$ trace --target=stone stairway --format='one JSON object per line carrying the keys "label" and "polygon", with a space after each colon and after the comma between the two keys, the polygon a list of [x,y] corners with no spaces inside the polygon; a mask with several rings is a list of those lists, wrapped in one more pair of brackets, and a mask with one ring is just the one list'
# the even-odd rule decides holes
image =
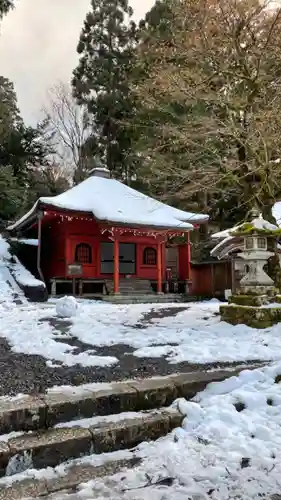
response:
{"label": "stone stairway", "polygon": [[[150,280],[145,280],[134,278],[121,278],[119,284],[119,295],[131,296],[136,295],[143,296],[148,294],[152,294],[154,293],[151,287]],[[105,282],[106,288],[109,294],[113,294],[114,284],[113,280],[106,280]]]}
{"label": "stone stairway", "polygon": [[100,299],[106,302],[117,304],[155,304],[162,303],[160,304],[179,303],[193,301],[195,297],[192,297],[180,294],[160,294],[152,293],[144,294],[140,295],[135,293],[130,295],[120,295],[122,294],[114,295],[103,295]]}
{"label": "stone stairway", "polygon": [[[241,367],[231,371],[196,372],[157,378],[108,384],[88,384],[84,386],[58,389],[36,396],[27,396],[11,398],[1,398],[0,415],[0,500],[17,500],[25,498],[53,498],[53,494],[62,490],[70,490],[83,482],[111,474],[123,469],[136,466],[141,460],[136,447],[142,442],[158,439],[182,424],[183,416],[178,410],[168,406],[178,397],[192,398],[197,392],[203,390],[209,382],[216,382],[239,373]],[[102,467],[97,459],[103,453]]]}

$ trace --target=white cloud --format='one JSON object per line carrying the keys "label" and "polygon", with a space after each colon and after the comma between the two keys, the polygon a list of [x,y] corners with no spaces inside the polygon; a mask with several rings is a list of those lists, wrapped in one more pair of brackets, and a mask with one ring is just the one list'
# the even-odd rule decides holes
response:
{"label": "white cloud", "polygon": [[[40,111],[43,105],[47,89],[58,80],[68,81],[77,61],[76,48],[84,18],[90,6],[90,0],[16,0],[16,9],[10,13],[2,22],[0,40],[0,63],[1,67],[0,74],[9,78],[14,82],[18,97],[19,105],[24,118],[29,122],[34,122],[40,115]],[[153,4],[155,0],[130,0],[135,12],[135,18],[140,19]]]}

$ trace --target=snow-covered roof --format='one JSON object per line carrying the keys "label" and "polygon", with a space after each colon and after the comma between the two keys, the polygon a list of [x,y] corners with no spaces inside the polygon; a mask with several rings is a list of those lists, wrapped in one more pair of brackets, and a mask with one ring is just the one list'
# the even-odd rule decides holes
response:
{"label": "snow-covered roof", "polygon": [[212,239],[217,239],[224,240],[226,238],[230,237],[230,231],[233,231],[239,227],[240,226],[233,226],[233,227],[213,234],[211,236]]}
{"label": "snow-covered roof", "polygon": [[238,250],[242,250],[243,244],[243,239],[242,237],[232,236],[229,235],[223,239],[213,248],[211,252],[211,256],[214,257],[218,258],[218,260],[220,260],[226,257],[230,254]]}
{"label": "snow-covered roof", "polygon": [[[263,218],[261,214],[259,217],[257,217],[250,221],[251,226],[252,226],[257,229],[261,230],[262,229],[266,230],[273,231],[277,230],[279,228],[277,226],[264,219]],[[241,223],[230,228],[213,234],[211,237],[214,239],[224,240],[224,239],[229,237],[239,231],[239,229],[243,228],[244,223]],[[281,221],[281,202],[280,204],[280,223]],[[273,209],[272,212],[273,214]]]}
{"label": "snow-covered roof", "polygon": [[39,244],[38,239],[30,239],[20,238],[11,238],[9,241],[32,246],[38,246]]}
{"label": "snow-covered roof", "polygon": [[36,203],[30,211],[14,224],[7,229],[12,230],[24,225],[26,221],[33,217],[39,208],[49,207],[77,212],[92,213],[97,220],[104,222],[109,222],[122,225],[142,226],[162,228],[168,229],[187,230],[193,229],[192,224],[208,220],[208,215],[186,212],[172,207],[143,194],[114,179],[97,176],[92,176],[62,194],[52,197],[41,197]]}
{"label": "snow-covered roof", "polygon": [[257,229],[262,229],[266,230],[273,231],[277,230],[279,228],[274,224],[273,224],[268,221],[264,219],[263,218],[261,214],[258,218],[256,218],[251,221],[251,225],[253,226]]}
{"label": "snow-covered roof", "polygon": [[[243,228],[245,227],[245,223],[242,223],[226,230],[218,232],[212,235],[213,239],[219,240],[219,243],[213,248],[211,252],[211,256],[221,259],[227,256],[237,250],[242,249],[243,243],[243,238],[241,234],[239,236],[239,229],[243,234]],[[260,213],[260,216],[252,219],[249,223],[252,227],[258,230],[275,231],[279,228],[275,225],[264,219]],[[280,207],[280,216],[281,214],[281,205]]]}

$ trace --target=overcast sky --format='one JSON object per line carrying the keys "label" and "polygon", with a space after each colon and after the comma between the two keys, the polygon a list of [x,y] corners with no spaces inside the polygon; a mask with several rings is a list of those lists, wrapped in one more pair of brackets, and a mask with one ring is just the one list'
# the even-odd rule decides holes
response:
{"label": "overcast sky", "polygon": [[[59,80],[68,82],[77,61],[76,48],[85,15],[90,6],[90,0],[16,0],[16,9],[10,13],[4,19],[1,26],[0,47],[0,74],[9,78],[14,82],[20,108],[23,116],[27,122],[32,123],[38,120],[45,98],[47,89]],[[131,0],[131,4],[134,9],[136,19],[140,19],[152,5],[155,0]]]}

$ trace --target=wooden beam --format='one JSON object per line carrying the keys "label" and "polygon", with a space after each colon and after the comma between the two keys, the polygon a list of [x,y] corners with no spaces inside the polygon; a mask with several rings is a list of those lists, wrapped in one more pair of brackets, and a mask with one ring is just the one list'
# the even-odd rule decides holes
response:
{"label": "wooden beam", "polygon": [[191,280],[191,251],[190,238],[190,234],[188,231],[187,236],[187,272],[188,280]]}
{"label": "wooden beam", "polygon": [[114,245],[114,294],[118,294],[119,292],[119,241],[117,236],[115,234]]}
{"label": "wooden beam", "polygon": [[162,282],[163,284],[162,277],[162,243],[163,242],[159,241],[157,243],[157,293],[162,293]]}
{"label": "wooden beam", "polygon": [[42,220],[44,215],[43,212],[39,211],[37,216],[38,218],[38,238],[37,257],[37,270],[40,277],[43,282],[44,282],[44,278],[41,267],[41,256],[42,236]]}

